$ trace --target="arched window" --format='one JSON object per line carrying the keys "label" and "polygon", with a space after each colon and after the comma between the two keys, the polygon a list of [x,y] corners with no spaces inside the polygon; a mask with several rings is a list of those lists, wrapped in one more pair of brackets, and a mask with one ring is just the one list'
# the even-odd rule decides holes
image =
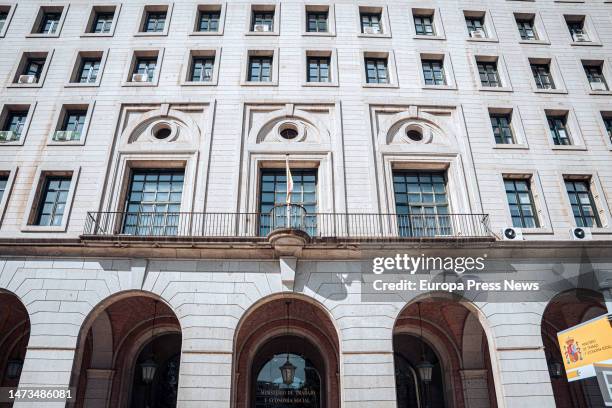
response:
{"label": "arched window", "polygon": [[269,341],[259,349],[253,363],[252,408],[282,408],[286,407],[305,408],[325,408],[325,369],[322,357],[318,349],[304,338],[294,335],[276,337]]}

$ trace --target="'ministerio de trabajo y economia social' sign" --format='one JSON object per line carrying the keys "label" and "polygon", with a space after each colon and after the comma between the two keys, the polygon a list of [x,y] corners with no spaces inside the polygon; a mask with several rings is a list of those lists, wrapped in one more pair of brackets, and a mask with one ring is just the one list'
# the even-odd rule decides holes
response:
{"label": "'ministerio de trabajo y economia social' sign", "polygon": [[596,376],[593,364],[599,363],[608,364],[612,364],[612,314],[607,315],[603,315],[560,332],[557,335],[559,344],[568,381],[571,382]]}

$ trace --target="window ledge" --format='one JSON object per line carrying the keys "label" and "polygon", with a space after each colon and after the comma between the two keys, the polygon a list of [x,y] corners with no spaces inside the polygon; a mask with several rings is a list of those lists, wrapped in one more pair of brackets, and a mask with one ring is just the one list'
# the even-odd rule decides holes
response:
{"label": "window ledge", "polygon": [[466,41],[471,42],[480,42],[497,43],[500,41],[496,38],[478,38],[468,37],[466,40]]}
{"label": "window ledge", "polygon": [[34,84],[24,84],[12,83],[7,85],[7,88],[41,88],[43,85],[42,81]]}
{"label": "window ledge", "polygon": [[525,144],[495,144],[494,146],[493,144],[493,149],[508,150],[529,150],[529,146]]}
{"label": "window ledge", "polygon": [[549,45],[551,44],[550,41],[544,40],[520,40],[519,43],[520,44],[540,45]]}
{"label": "window ledge", "polygon": [[59,32],[57,33],[52,34],[32,33],[28,34],[24,37],[29,38],[59,38],[60,34]]}
{"label": "window ledge", "polygon": [[66,232],[67,227],[66,225],[58,226],[48,226],[28,225],[24,225],[21,227],[21,231],[24,232]]}
{"label": "window ledge", "polygon": [[115,35],[112,33],[83,33],[79,36],[84,38],[91,37],[97,38],[100,37],[112,37]]}
{"label": "window ledge", "polygon": [[537,228],[521,228],[521,231],[523,235],[552,235],[554,234],[554,230],[552,228],[548,227],[539,227]]}
{"label": "window ledge", "polygon": [[48,139],[47,146],[81,146],[85,145],[85,135],[81,135],[81,139],[77,140],[72,140],[63,142],[59,142],[55,140],[54,141],[51,137]]}
{"label": "window ledge", "polygon": [[22,139],[20,135],[20,137],[18,140],[7,142],[0,142],[0,150],[2,147],[9,146],[22,146],[24,143],[23,137]]}
{"label": "window ledge", "polygon": [[245,81],[241,82],[242,87],[243,86],[253,86],[257,87],[274,86],[278,86],[278,82],[276,81],[263,82],[253,81]]}
{"label": "window ledge", "polygon": [[567,90],[563,89],[534,89],[533,92],[539,94],[566,94],[568,93]]}
{"label": "window ledge", "polygon": [[339,86],[337,82],[303,82],[302,85],[304,87],[337,87]]}
{"label": "window ledge", "polygon": [[398,85],[393,83],[385,84],[365,83],[364,84],[363,82],[362,87],[367,88],[396,88],[400,87]]}
{"label": "window ledge", "polygon": [[322,37],[335,37],[336,35],[335,33],[329,32],[302,32],[302,36]]}
{"label": "window ledge", "polygon": [[478,90],[480,91],[487,92],[513,92],[513,89],[510,87],[487,87],[479,86]]}
{"label": "window ledge", "polygon": [[123,82],[121,86],[126,87],[155,87],[157,86],[157,82],[129,82],[125,81],[127,82]]}
{"label": "window ledge", "polygon": [[422,89],[429,90],[457,90],[457,88],[456,86],[446,85],[424,85],[423,84]]}
{"label": "window ledge", "polygon": [[602,43],[598,41],[585,41],[579,42],[573,41],[569,44],[572,46],[602,46]]}
{"label": "window ledge", "polygon": [[386,33],[372,34],[359,33],[357,36],[360,38],[391,38],[391,34],[390,33]]}
{"label": "window ledge", "polygon": [[188,34],[191,36],[222,36],[223,34],[223,32],[219,31],[194,31]]}
{"label": "window ledge", "polygon": [[437,36],[419,35],[413,35],[413,39],[426,40],[446,40],[446,37],[444,36]]}
{"label": "window ledge", "polygon": [[602,91],[596,91],[590,90],[589,93],[591,95],[612,95],[612,90]]}
{"label": "window ledge", "polygon": [[100,85],[98,81],[95,83],[83,83],[67,82],[64,86],[67,88],[92,88],[99,87]]}
{"label": "window ledge", "polygon": [[214,81],[183,81],[181,84],[181,86],[216,86],[218,82]]}
{"label": "window ledge", "polygon": [[551,148],[554,151],[585,151],[587,150],[586,146],[582,145],[552,145]]}
{"label": "window ledge", "polygon": [[245,36],[264,36],[262,37],[271,36],[279,36],[279,32],[278,31],[264,32],[257,32],[249,31],[245,33]]}

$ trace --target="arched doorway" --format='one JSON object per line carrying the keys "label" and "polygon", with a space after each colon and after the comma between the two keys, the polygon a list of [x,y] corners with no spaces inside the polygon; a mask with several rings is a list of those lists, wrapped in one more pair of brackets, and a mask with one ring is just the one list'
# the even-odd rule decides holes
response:
{"label": "arched doorway", "polygon": [[117,406],[135,408],[176,408],[181,348],[181,329],[177,317],[167,304],[157,296],[146,292],[126,292],[112,297],[104,301],[94,309],[83,325],[80,335],[71,384],[77,389],[74,407],[112,407]]}
{"label": "arched doorway", "polygon": [[252,307],[241,320],[236,331],[233,378],[233,406],[237,408],[339,408],[340,404],[338,337],[334,326],[325,309],[314,301],[303,296],[293,295],[282,295],[269,298]]}
{"label": "arched doorway", "polygon": [[594,408],[603,407],[604,404],[596,377],[568,383],[563,367],[563,357],[557,339],[558,332],[607,313],[603,295],[591,290],[579,289],[561,293],[555,296],[548,304],[542,317],[541,330],[543,343],[556,405],[559,408]]}
{"label": "arched doorway", "polygon": [[399,315],[395,323],[393,338],[397,408],[448,408],[497,407],[494,381],[490,362],[487,337],[472,305],[462,299],[443,294],[431,294],[407,305]]}
{"label": "arched doorway", "polygon": [[[15,294],[0,290],[0,351],[0,387],[14,387],[18,386],[24,361],[28,343],[30,331],[30,322],[28,312],[23,304]],[[12,407],[12,403],[0,403],[0,408]]]}

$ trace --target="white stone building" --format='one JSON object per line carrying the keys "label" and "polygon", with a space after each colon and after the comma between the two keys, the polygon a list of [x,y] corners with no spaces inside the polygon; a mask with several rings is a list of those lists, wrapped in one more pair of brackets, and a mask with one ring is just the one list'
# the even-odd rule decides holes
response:
{"label": "white stone building", "polygon": [[[555,339],[558,331],[612,310],[612,3],[606,0],[541,0],[233,1],[0,0],[0,350],[0,387],[71,387],[71,398],[53,402],[19,401],[14,407],[300,407],[304,408],[419,407],[599,407],[602,403],[593,379],[568,384],[559,366],[563,358]],[[493,298],[426,291],[407,291],[398,297],[364,297],[362,277],[372,257],[401,254],[517,260],[512,277],[538,282],[550,289],[537,298]],[[292,383],[285,385],[278,369],[288,360],[296,368]],[[293,192],[287,205],[286,162],[291,168]],[[433,364],[430,382],[422,370],[424,360]],[[142,371],[155,368],[150,379]]]}

